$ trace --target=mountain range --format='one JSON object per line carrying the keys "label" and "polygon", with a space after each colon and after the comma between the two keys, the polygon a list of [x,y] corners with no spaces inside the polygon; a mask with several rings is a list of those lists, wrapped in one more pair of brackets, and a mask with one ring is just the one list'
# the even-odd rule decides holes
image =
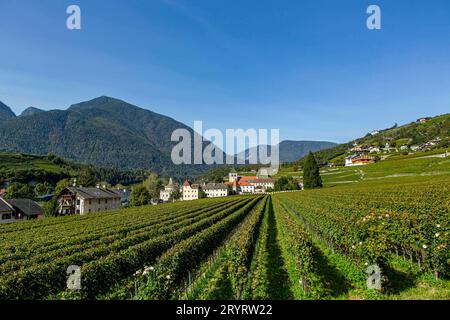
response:
{"label": "mountain range", "polygon": [[[333,147],[337,144],[336,143],[323,141],[300,141],[284,140],[278,144],[279,153],[279,157],[280,163],[286,163],[295,161],[311,152],[314,152]],[[270,156],[272,150],[272,146],[263,145],[259,145],[261,146],[251,148],[244,151],[238,154],[238,159],[247,161],[246,163],[250,162],[251,163],[259,162],[259,152],[262,147],[267,148],[267,154]]]}
{"label": "mountain range", "polygon": [[45,112],[45,111],[34,107],[30,107],[26,109],[20,114],[21,117],[26,116],[28,116],[36,114],[43,112]]}
{"label": "mountain range", "polygon": [[[31,107],[25,110],[20,116],[16,116],[9,107],[0,102],[0,152],[17,152],[40,155],[51,153],[76,162],[92,164],[104,167],[115,167],[123,169],[144,168],[163,174],[178,176],[195,176],[207,170],[210,166],[202,165],[174,165],[171,160],[172,147],[179,142],[171,142],[172,132],[177,129],[186,129],[193,135],[194,131],[188,126],[169,117],[141,108],[118,99],[104,96],[92,100],[72,105],[66,110],[55,110],[45,111]],[[328,142],[300,141],[283,141],[280,145],[280,158],[282,162],[293,161],[310,151],[315,151],[335,145]],[[205,146],[210,143],[206,141]]]}

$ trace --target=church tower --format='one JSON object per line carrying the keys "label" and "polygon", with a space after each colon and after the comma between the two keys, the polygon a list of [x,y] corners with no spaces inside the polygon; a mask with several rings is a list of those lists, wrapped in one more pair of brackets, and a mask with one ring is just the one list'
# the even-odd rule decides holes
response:
{"label": "church tower", "polygon": [[229,182],[236,182],[238,179],[238,175],[235,169],[234,168],[230,171],[229,176]]}

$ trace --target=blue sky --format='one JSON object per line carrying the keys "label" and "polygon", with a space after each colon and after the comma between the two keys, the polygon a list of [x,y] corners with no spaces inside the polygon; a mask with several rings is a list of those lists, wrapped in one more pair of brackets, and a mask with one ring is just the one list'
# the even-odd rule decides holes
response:
{"label": "blue sky", "polygon": [[[281,139],[345,141],[358,137],[372,130],[412,121],[421,116],[442,114],[450,111],[450,0],[397,0],[393,1],[335,0],[259,1],[209,0],[107,0],[66,1],[62,0],[0,0],[0,99],[18,113],[29,106],[47,109],[65,109],[71,104],[105,95],[116,97],[150,110],[170,116],[191,126],[194,120],[203,120],[205,128],[280,128]],[[378,4],[382,10],[382,30],[372,32],[366,28],[366,10],[369,4]],[[82,12],[82,31],[69,31],[66,27],[66,7],[72,4],[80,5]]]}

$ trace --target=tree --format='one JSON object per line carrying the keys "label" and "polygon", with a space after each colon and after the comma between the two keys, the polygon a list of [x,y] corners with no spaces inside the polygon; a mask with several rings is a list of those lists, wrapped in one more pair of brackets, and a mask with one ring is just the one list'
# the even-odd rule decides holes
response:
{"label": "tree", "polygon": [[83,167],[80,171],[77,181],[77,183],[81,186],[86,187],[90,187],[95,186],[96,182],[96,178],[94,174],[94,171],[89,167]]}
{"label": "tree", "polygon": [[35,194],[38,196],[50,194],[53,192],[53,187],[47,182],[43,182],[45,183],[40,183],[36,184],[35,189]]}
{"label": "tree", "polygon": [[314,156],[312,152],[310,152],[305,161],[303,171],[303,178],[304,188],[307,189],[319,188],[322,187],[322,180],[320,176],[319,167]]}
{"label": "tree", "polygon": [[69,180],[67,179],[63,179],[58,182],[55,188],[55,196],[58,196],[63,190],[69,186]]}
{"label": "tree", "polygon": [[50,217],[59,215],[58,214],[58,205],[57,198],[55,197],[53,197],[53,199],[43,204],[44,212],[45,217]]}
{"label": "tree", "polygon": [[172,192],[170,196],[170,200],[177,200],[181,198],[181,193],[179,189],[178,188],[176,189]]}
{"label": "tree", "polygon": [[156,173],[150,173],[146,180],[142,183],[147,189],[151,195],[151,196],[155,198],[159,198],[160,191],[165,188],[164,187],[164,181],[160,179]]}
{"label": "tree", "polygon": [[18,183],[12,183],[8,188],[6,194],[6,198],[11,199],[17,198],[30,199],[34,199],[35,196],[32,188],[26,184]]}
{"label": "tree", "polygon": [[282,191],[286,189],[284,188],[288,185],[289,181],[287,177],[286,176],[282,176],[275,181],[274,186],[275,191]]}
{"label": "tree", "polygon": [[132,188],[132,190],[130,198],[130,202],[132,206],[140,206],[149,204],[151,197],[150,193],[144,185],[140,184]]}
{"label": "tree", "polygon": [[278,178],[274,185],[274,190],[277,191],[293,190],[297,190],[299,189],[298,182],[297,184],[293,177],[289,176],[290,177],[282,176],[282,177]]}
{"label": "tree", "polygon": [[198,196],[199,199],[202,199],[207,197],[207,194],[203,191],[199,191]]}

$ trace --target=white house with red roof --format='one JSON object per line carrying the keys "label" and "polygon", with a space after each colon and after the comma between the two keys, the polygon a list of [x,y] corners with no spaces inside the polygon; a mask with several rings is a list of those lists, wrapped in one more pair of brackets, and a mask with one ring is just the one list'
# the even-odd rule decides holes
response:
{"label": "white house with red roof", "polygon": [[231,171],[229,175],[229,180],[226,184],[232,186],[233,190],[238,193],[244,194],[255,193],[261,193],[266,192],[267,189],[273,189],[275,180],[271,178],[260,178],[257,176],[239,176],[235,171]]}
{"label": "white house with red roof", "polygon": [[186,180],[182,186],[182,200],[185,201],[195,200],[199,199],[199,192],[200,186],[197,184],[193,184],[188,180]]}

